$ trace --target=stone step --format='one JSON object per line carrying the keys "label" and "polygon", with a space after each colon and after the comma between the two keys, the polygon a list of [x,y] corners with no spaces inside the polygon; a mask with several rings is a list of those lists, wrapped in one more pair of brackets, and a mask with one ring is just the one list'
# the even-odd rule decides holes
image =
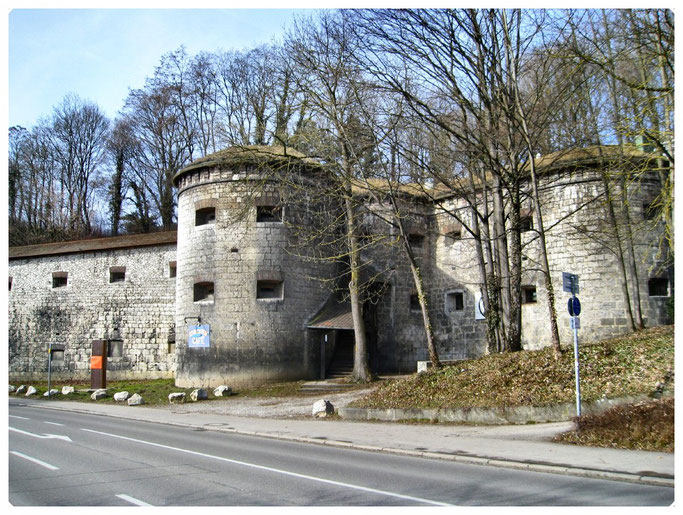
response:
{"label": "stone step", "polygon": [[336,370],[332,370],[327,372],[326,377],[328,379],[338,379],[350,376],[352,374],[353,370],[354,369],[349,369],[347,370],[341,370],[343,371]]}
{"label": "stone step", "polygon": [[355,386],[352,384],[340,383],[336,382],[318,381],[313,382],[305,383],[300,387],[300,392],[307,393],[330,393],[344,391]]}

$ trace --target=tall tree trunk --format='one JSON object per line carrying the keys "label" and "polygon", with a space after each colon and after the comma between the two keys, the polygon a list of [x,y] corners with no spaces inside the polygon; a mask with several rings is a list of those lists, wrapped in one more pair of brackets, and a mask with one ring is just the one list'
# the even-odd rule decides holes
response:
{"label": "tall tree trunk", "polygon": [[365,332],[365,325],[363,316],[362,303],[360,299],[360,290],[359,251],[355,224],[355,215],[352,202],[351,187],[348,183],[344,201],[347,221],[347,238],[349,247],[350,265],[350,273],[351,279],[348,286],[350,299],[355,339],[353,379],[360,382],[368,382],[373,378],[369,366],[368,359],[367,340]]}
{"label": "tall tree trunk", "polygon": [[432,325],[421,271],[418,263],[408,239],[403,222],[401,219],[394,195],[392,193],[391,201],[402,244],[408,258],[414,283],[416,288],[419,302],[423,319],[423,325],[425,332],[426,344],[431,363],[434,368],[441,368],[441,365],[436,348]]}
{"label": "tall tree trunk", "polygon": [[509,351],[516,352],[522,350],[521,335],[521,279],[522,275],[521,254],[520,216],[519,205],[519,193],[518,186],[514,185],[510,194],[510,224],[512,228],[509,239],[510,243],[510,247],[508,259],[509,267],[508,271],[509,277],[508,298],[509,296],[509,323],[507,349]]}
{"label": "tall tree trunk", "polygon": [[532,184],[535,210],[534,211],[535,222],[539,237],[539,248],[542,270],[547,297],[547,302],[553,350],[556,358],[560,357],[562,353],[560,342],[555,303],[555,294],[549,264],[544,225],[541,210],[540,198],[538,190],[538,179],[536,173],[533,154],[529,151],[529,159],[531,166]]}
{"label": "tall tree trunk", "polygon": [[[644,327],[642,317],[640,296],[633,244],[633,239],[630,224],[630,216],[628,212],[628,205],[627,184],[626,177],[622,174],[621,178],[622,214],[624,218],[624,227],[626,232],[623,242],[626,252],[625,257],[620,248],[620,253],[626,263],[626,268],[633,291],[633,314],[635,317],[635,325],[636,329],[641,329]],[[623,106],[620,105],[618,98],[619,96],[616,81],[613,77],[607,76],[607,83],[609,88],[614,120],[614,125],[618,128],[616,132],[619,144],[623,144],[623,134],[619,129],[624,125],[621,114]],[[614,54],[609,36],[606,40],[607,44],[608,57],[611,63],[614,61]],[[603,10],[602,15],[603,25],[608,34],[610,25]]]}
{"label": "tall tree trunk", "polygon": [[510,273],[508,251],[508,242],[505,227],[505,218],[502,186],[500,177],[494,174],[493,197],[493,252],[495,259],[494,273],[498,279],[501,316],[499,328],[501,342],[503,342],[505,351],[510,350],[511,339],[510,332],[515,330],[511,327],[512,322],[511,315],[511,306]]}
{"label": "tall tree trunk", "polygon": [[497,337],[497,326],[496,321],[493,317],[489,316],[489,312],[491,303],[489,299],[489,290],[484,249],[479,223],[477,210],[473,205],[471,209],[472,223],[472,236],[473,236],[479,274],[480,291],[484,308],[483,310],[487,328],[486,332],[487,350],[489,354],[499,352],[500,346]]}
{"label": "tall tree trunk", "polygon": [[610,224],[614,232],[614,236],[616,245],[616,249],[617,265],[621,279],[620,284],[630,326],[632,331],[636,331],[636,324],[634,320],[628,288],[628,283],[624,256],[622,248],[622,243],[619,231],[618,222],[615,214],[611,192],[609,184],[609,180],[604,173],[602,177],[606,198],[606,206]]}
{"label": "tall tree trunk", "polygon": [[644,324],[642,316],[639,282],[637,269],[633,235],[629,210],[628,191],[628,184],[622,172],[621,179],[621,191],[622,199],[621,203],[622,215],[624,219],[626,256],[627,270],[631,284],[633,305],[635,320],[636,330],[644,329]]}
{"label": "tall tree trunk", "polygon": [[519,98],[517,87],[515,87],[515,93],[516,102],[520,118],[523,136],[526,143],[528,160],[530,168],[532,191],[534,207],[534,221],[538,235],[541,267],[544,279],[544,284],[546,291],[552,344],[555,357],[559,359],[562,353],[560,342],[555,303],[555,296],[549,264],[543,219],[538,186],[538,177],[536,171],[534,156],[526,120],[526,116]]}
{"label": "tall tree trunk", "polygon": [[121,152],[116,155],[115,166],[115,171],[112,179],[110,207],[112,215],[112,235],[116,237],[119,233],[119,229],[123,202],[123,183],[124,159]]}
{"label": "tall tree trunk", "polygon": [[434,368],[441,368],[441,363],[436,348],[432,326],[422,277],[420,269],[416,265],[414,255],[410,260],[411,270],[416,288],[422,314],[427,344],[427,348],[431,363]]}
{"label": "tall tree trunk", "polygon": [[481,257],[481,273],[485,274],[482,283],[484,287],[482,294],[485,300],[485,316],[487,327],[487,340],[489,344],[489,352],[503,352],[505,337],[505,332],[502,326],[500,278],[496,271],[492,240],[489,225],[490,216],[488,186],[486,181],[485,172],[481,171],[479,177],[480,182],[484,186],[482,191],[481,206],[481,214],[476,208],[476,196],[475,177],[470,174],[470,181],[474,195],[472,203],[473,223],[481,234],[480,239],[482,256]]}

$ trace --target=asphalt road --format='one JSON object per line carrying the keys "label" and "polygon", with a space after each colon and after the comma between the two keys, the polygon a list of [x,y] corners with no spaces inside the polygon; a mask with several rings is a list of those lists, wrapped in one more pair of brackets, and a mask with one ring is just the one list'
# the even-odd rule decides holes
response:
{"label": "asphalt road", "polygon": [[488,467],[290,442],[84,414],[48,410],[26,406],[9,405],[9,502],[16,506],[304,506],[426,506],[430,505],[485,506],[621,506],[671,505],[675,489],[670,488]]}

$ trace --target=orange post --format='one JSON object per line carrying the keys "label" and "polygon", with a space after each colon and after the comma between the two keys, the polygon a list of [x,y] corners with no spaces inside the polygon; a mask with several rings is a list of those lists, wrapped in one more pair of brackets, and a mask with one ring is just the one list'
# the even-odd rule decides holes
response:
{"label": "orange post", "polygon": [[92,350],[90,363],[91,373],[91,388],[95,389],[106,388],[106,368],[107,358],[106,341],[102,340],[92,340]]}

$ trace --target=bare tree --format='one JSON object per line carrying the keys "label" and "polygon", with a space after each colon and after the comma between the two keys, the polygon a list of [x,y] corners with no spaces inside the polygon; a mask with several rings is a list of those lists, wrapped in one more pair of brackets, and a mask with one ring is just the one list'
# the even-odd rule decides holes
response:
{"label": "bare tree", "polygon": [[289,125],[294,112],[297,94],[296,83],[292,78],[292,70],[288,55],[277,46],[265,45],[247,51],[239,52],[232,51],[219,53],[215,59],[218,116],[216,121],[226,145],[261,145],[286,142],[291,133]]}
{"label": "bare tree", "polygon": [[[660,249],[663,259],[673,258],[673,228],[671,216],[673,212],[673,122],[673,14],[667,10],[590,10],[573,12],[567,17],[570,29],[565,55],[574,60],[582,75],[598,85],[587,92],[579,92],[576,104],[589,106],[594,115],[591,122],[582,125],[590,130],[593,144],[616,142],[623,150],[622,165],[626,165],[620,174],[605,178],[606,203],[614,237],[618,265],[623,271],[624,293],[629,319],[636,330],[644,327],[637,268],[636,231],[643,230],[656,231],[662,234]],[[641,178],[653,173],[652,164],[654,160],[643,160],[644,165],[640,171],[634,169],[628,158],[634,142],[645,150],[655,150],[661,157],[657,170],[662,187],[658,196],[652,204],[655,208],[651,227],[645,229],[633,220],[630,208],[629,192],[636,188]],[[658,222],[665,228],[663,232],[654,227]],[[604,92],[604,97],[598,102],[598,92]],[[574,122],[575,132],[581,132]]]}
{"label": "bare tree", "polygon": [[351,67],[351,57],[356,46],[356,41],[346,21],[336,13],[323,12],[316,21],[299,19],[286,41],[286,48],[295,69],[297,85],[306,95],[308,107],[322,130],[316,134],[325,136],[316,141],[308,141],[316,150],[314,156],[328,164],[329,173],[333,174],[336,194],[344,215],[345,253],[348,259],[348,290],[353,320],[355,343],[353,377],[359,381],[369,381],[372,376],[369,366],[365,323],[363,318],[361,264],[359,238],[360,232],[353,190],[353,181],[357,177],[360,163],[356,156],[363,155],[362,142],[355,139],[350,129],[356,120],[355,113],[361,78],[357,70]]}
{"label": "bare tree", "polygon": [[[539,60],[533,60],[534,69],[536,74],[535,89],[532,95],[527,95],[522,100],[520,81],[521,57],[528,39],[521,36],[522,24],[520,10],[512,12],[513,23],[509,23],[506,11],[502,11],[502,25],[507,67],[506,71],[513,94],[513,104],[518,117],[516,130],[521,136],[526,147],[527,160],[531,186],[531,194],[534,207],[535,230],[538,235],[540,262],[546,292],[552,343],[556,359],[562,355],[555,304],[555,296],[548,256],[539,190],[539,181],[536,169],[535,139],[530,126],[532,120],[528,113],[533,109],[537,97],[543,97],[542,91],[550,81],[545,76],[544,72],[551,73],[556,69],[552,66],[540,66]],[[563,103],[567,100],[566,95],[562,94],[564,90],[560,90],[556,95],[551,105]],[[537,116],[535,121],[540,123],[540,133],[549,126],[547,115],[540,120]],[[545,19],[535,20],[535,31],[540,31]]]}
{"label": "bare tree", "polygon": [[[468,168],[464,170],[470,184],[480,191],[479,200],[470,204],[477,219],[475,236],[482,247],[478,254],[483,297],[487,306],[487,322],[490,327],[489,347],[493,352],[499,344],[508,350],[519,350],[521,346],[521,297],[520,180],[522,173],[522,140],[514,129],[514,101],[506,72],[506,57],[502,34],[503,19],[497,11],[410,10],[406,11],[360,11],[356,13],[365,31],[366,53],[371,71],[388,86],[402,95],[416,116],[435,133],[442,132],[460,155],[467,156]],[[443,170],[433,177],[456,190],[462,190],[462,177],[454,176],[451,170]]]}
{"label": "bare tree", "polygon": [[115,121],[108,143],[108,150],[113,168],[113,172],[110,178],[109,191],[109,207],[111,218],[111,233],[115,236],[119,234],[121,220],[130,180],[129,175],[129,169],[131,161],[136,151],[136,142],[133,136],[130,124],[124,117]]}
{"label": "bare tree", "polygon": [[[163,77],[155,76],[147,82],[145,88],[131,91],[127,99],[124,113],[128,120],[135,139],[137,140],[136,150],[131,159],[131,172],[134,177],[136,186],[139,190],[135,196],[140,205],[137,212],[146,213],[151,212],[160,219],[161,225],[165,230],[173,229],[175,218],[175,194],[172,181],[174,176],[190,159],[191,154],[187,128],[182,119],[183,115],[179,113],[173,88],[163,82]],[[143,207],[145,203],[152,204]]]}
{"label": "bare tree", "polygon": [[[416,168],[408,161],[410,168],[407,173],[401,167],[407,162],[397,158],[397,140],[402,138],[405,127],[403,113],[404,106],[401,99],[375,84],[366,81],[363,86],[369,90],[366,94],[357,96],[358,124],[352,127],[354,134],[361,135],[367,144],[354,146],[365,150],[366,156],[355,156],[363,162],[357,178],[358,188],[362,197],[371,200],[371,204],[378,207],[371,210],[372,215],[379,218],[390,232],[370,247],[370,252],[381,246],[398,247],[400,252],[407,259],[422,317],[427,351],[433,368],[441,368],[441,363],[438,354],[421,260],[416,254],[417,241],[423,241],[430,234],[424,227],[425,210],[420,210],[420,205],[432,205],[429,196],[424,194],[421,188],[404,181],[422,178],[415,178]],[[410,225],[424,226],[417,232],[411,235]],[[356,63],[362,67],[362,55]],[[416,225],[416,219],[423,222]]]}
{"label": "bare tree", "polygon": [[9,156],[8,161],[8,199],[9,217],[10,223],[15,223],[19,220],[22,201],[21,194],[23,175],[23,170],[22,155],[29,136],[27,129],[20,126],[14,126],[9,128],[8,149]]}
{"label": "bare tree", "polygon": [[91,236],[99,222],[94,208],[104,180],[103,163],[108,132],[108,121],[95,104],[83,101],[74,95],[69,95],[55,108],[52,115],[43,119],[31,130],[16,128],[10,131],[10,240],[12,244],[28,244]]}
{"label": "bare tree", "polygon": [[[673,151],[674,81],[674,24],[672,11],[667,9],[635,9],[631,10],[613,10],[587,11],[570,18],[572,33],[572,53],[582,64],[599,72],[610,93],[611,111],[609,135],[621,144],[638,141],[655,148],[664,158],[659,170],[662,187],[656,202],[658,218],[664,224],[666,244],[673,258],[674,239],[673,224],[673,175],[674,155]],[[632,238],[627,234],[625,240],[627,245],[631,245]]]}
{"label": "bare tree", "polygon": [[69,95],[53,110],[51,129],[51,140],[55,154],[60,166],[68,201],[67,206],[70,222],[70,228],[76,231],[90,232],[92,228],[91,219],[91,211],[93,202],[94,186],[98,178],[99,168],[104,158],[109,126],[109,122],[96,104],[81,100],[77,95]]}
{"label": "bare tree", "polygon": [[190,67],[191,95],[192,99],[191,103],[192,115],[195,119],[196,128],[195,133],[196,146],[199,154],[202,156],[220,149],[220,142],[217,135],[218,119],[218,84],[214,55],[204,52],[200,52],[191,60]]}

